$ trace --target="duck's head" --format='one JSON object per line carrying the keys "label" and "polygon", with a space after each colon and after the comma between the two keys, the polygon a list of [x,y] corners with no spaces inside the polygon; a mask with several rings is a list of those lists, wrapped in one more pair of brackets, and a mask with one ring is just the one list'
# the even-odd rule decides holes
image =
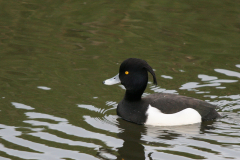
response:
{"label": "duck's head", "polygon": [[153,70],[149,64],[145,61],[140,59],[134,58],[129,58],[122,62],[121,66],[120,67],[119,72],[117,75],[112,78],[103,81],[103,84],[107,85],[111,85],[115,84],[120,83],[125,87],[127,91],[140,92],[142,92],[141,95],[145,89],[147,85],[148,79],[148,73],[146,72],[150,72],[152,74],[153,78],[153,82],[156,86],[157,84],[157,82],[155,74]]}

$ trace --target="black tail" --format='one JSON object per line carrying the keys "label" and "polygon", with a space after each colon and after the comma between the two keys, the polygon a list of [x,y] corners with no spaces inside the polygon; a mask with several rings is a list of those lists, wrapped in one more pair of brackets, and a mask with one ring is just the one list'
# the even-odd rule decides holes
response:
{"label": "black tail", "polygon": [[206,116],[202,117],[202,121],[206,121],[215,119],[220,118],[221,118],[221,115],[214,109],[212,109]]}

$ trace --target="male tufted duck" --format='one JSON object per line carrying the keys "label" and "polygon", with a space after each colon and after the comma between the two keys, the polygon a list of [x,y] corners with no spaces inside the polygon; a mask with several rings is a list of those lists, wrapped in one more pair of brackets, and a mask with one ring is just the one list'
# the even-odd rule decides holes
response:
{"label": "male tufted duck", "polygon": [[119,74],[112,78],[103,81],[103,84],[110,85],[121,83],[126,89],[125,95],[122,101],[118,104],[117,109],[117,114],[125,120],[135,123],[140,124],[145,124],[159,126],[165,126],[184,125],[198,123],[202,121],[210,120],[215,119],[221,117],[214,108],[218,107],[201,100],[189,97],[173,94],[162,93],[158,93],[142,97],[143,92],[146,88],[148,80],[148,72],[152,73],[153,79],[153,83],[157,85],[156,77],[154,72],[150,65],[145,61],[140,59],[134,58],[129,58],[122,62],[119,70]]}

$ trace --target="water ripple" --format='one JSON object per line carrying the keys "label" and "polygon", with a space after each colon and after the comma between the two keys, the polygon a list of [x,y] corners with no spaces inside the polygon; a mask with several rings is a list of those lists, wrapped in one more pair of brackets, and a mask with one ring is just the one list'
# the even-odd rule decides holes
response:
{"label": "water ripple", "polygon": [[[193,91],[203,94],[203,97],[210,98],[206,100],[213,104],[220,106],[221,114],[223,118],[215,121],[199,123],[191,125],[181,126],[162,127],[138,125],[124,121],[115,114],[118,103],[110,100],[103,102],[102,106],[86,104],[78,104],[74,107],[84,113],[79,119],[79,124],[71,124],[68,118],[44,113],[28,111],[35,109],[31,106],[15,102],[11,102],[15,110],[24,115],[26,119],[21,122],[24,125],[16,127],[3,124],[0,124],[0,136],[3,142],[0,146],[0,151],[9,156],[25,159],[62,159],[66,158],[73,159],[139,159],[166,159],[225,159],[235,159],[239,158],[240,146],[240,137],[239,133],[240,129],[240,94],[234,94],[226,95],[208,94],[211,92],[205,90],[199,91],[198,88],[220,87],[224,84],[238,83],[238,80],[230,79],[219,79],[219,77],[202,74],[198,74],[199,82],[188,82],[182,85],[179,89]],[[173,93],[178,94],[178,90],[169,90],[150,84],[148,88],[154,92]],[[227,72],[226,76],[233,72]],[[145,93],[146,96],[151,93]],[[15,147],[9,147],[10,144]]]}

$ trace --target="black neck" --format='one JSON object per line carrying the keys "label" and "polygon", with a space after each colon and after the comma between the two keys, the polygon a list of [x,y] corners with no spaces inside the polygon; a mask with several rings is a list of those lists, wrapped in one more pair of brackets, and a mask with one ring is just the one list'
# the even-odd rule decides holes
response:
{"label": "black neck", "polygon": [[125,94],[124,99],[128,101],[140,101],[143,93],[146,87],[145,85],[142,89],[136,90],[126,90]]}

